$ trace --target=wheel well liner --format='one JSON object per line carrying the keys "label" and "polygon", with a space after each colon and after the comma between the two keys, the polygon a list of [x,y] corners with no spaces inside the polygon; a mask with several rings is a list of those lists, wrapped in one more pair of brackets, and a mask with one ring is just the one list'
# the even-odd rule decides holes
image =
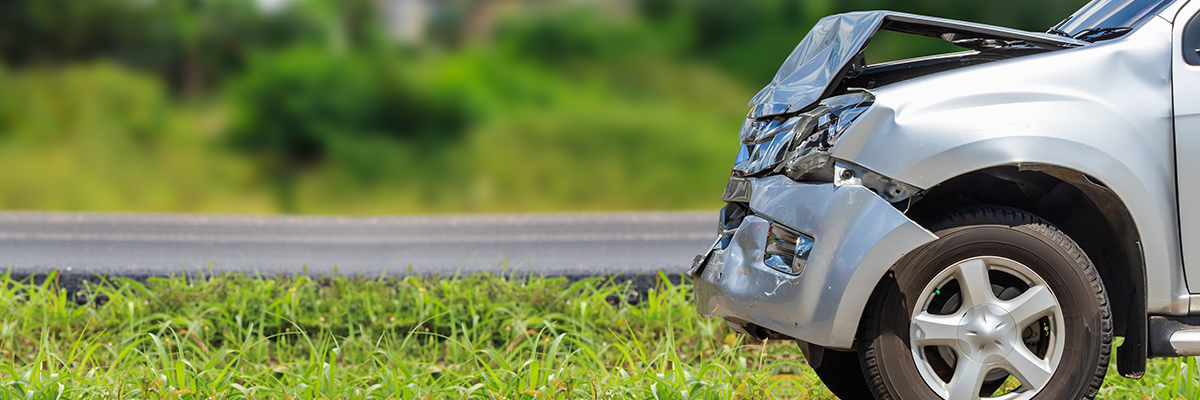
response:
{"label": "wheel well liner", "polygon": [[1137,378],[1144,374],[1147,354],[1146,273],[1139,235],[1131,214],[1117,195],[1099,180],[1086,174],[1066,168],[1051,165],[1022,163],[988,168],[967,173],[950,179],[928,189],[910,201],[905,215],[924,227],[941,213],[962,206],[987,204],[1014,207],[1037,215],[1052,223],[1078,243],[1096,267],[1108,292],[1122,294],[1109,298],[1113,314],[1114,333],[1126,339],[1118,351],[1118,371],[1126,377]]}

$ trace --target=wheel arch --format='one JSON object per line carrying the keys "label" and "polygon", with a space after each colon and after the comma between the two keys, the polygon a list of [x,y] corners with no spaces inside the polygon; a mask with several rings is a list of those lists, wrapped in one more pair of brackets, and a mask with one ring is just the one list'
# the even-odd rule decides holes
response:
{"label": "wheel arch", "polygon": [[1125,337],[1125,342],[1118,350],[1118,370],[1127,377],[1139,377],[1144,374],[1147,350],[1147,290],[1146,266],[1137,225],[1129,209],[1116,193],[1096,178],[1075,170],[1053,165],[1024,163],[990,167],[955,176],[929,188],[909,204],[906,215],[923,226],[945,211],[969,205],[1000,205],[1024,210],[1049,221],[1078,243],[1096,267],[1109,293],[1123,293],[1110,298],[1115,335]]}

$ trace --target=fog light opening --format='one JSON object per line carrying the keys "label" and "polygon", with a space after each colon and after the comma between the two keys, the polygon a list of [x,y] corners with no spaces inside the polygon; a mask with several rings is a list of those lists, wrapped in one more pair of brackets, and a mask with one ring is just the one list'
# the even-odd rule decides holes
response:
{"label": "fog light opening", "polygon": [[768,237],[764,254],[764,262],[767,266],[786,273],[798,275],[802,273],[806,267],[807,259],[815,243],[812,238],[778,224],[772,223],[769,228]]}

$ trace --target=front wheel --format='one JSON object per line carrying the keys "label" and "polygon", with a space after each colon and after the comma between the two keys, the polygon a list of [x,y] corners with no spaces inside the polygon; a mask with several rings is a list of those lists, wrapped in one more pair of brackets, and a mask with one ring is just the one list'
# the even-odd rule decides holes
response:
{"label": "front wheel", "polygon": [[877,399],[975,399],[995,397],[1014,400],[1095,398],[1107,369],[1112,338],[1111,315],[1104,287],[1093,265],[1079,247],[1051,224],[1031,214],[1007,207],[986,206],[962,209],[945,215],[930,227],[940,239],[922,247],[896,265],[891,276],[880,284],[868,305],[861,324],[859,338],[860,361],[870,390]]}

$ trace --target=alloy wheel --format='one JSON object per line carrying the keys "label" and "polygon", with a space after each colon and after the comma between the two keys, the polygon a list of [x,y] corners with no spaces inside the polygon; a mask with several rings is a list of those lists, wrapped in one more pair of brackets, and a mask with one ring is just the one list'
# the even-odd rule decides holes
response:
{"label": "alloy wheel", "polygon": [[1013,400],[1032,398],[1046,386],[1057,368],[1064,350],[1063,314],[1057,298],[1043,279],[1025,265],[1006,258],[985,256],[966,259],[953,264],[937,275],[925,288],[919,296],[911,318],[910,347],[919,372],[931,389],[944,399],[971,399],[990,398]]}

